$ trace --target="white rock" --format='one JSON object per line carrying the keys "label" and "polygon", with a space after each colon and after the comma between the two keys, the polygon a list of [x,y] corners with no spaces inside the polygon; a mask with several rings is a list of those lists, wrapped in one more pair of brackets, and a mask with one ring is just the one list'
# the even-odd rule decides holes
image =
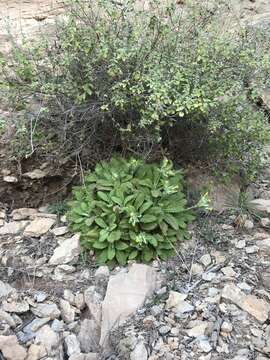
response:
{"label": "white rock", "polygon": [[250,201],[250,205],[254,210],[266,215],[268,215],[270,212],[270,199],[255,199]]}
{"label": "white rock", "polygon": [[197,343],[199,348],[202,352],[209,353],[212,349],[212,347],[207,339],[199,339]]}
{"label": "white rock", "polygon": [[27,353],[25,349],[20,345],[19,344],[17,339],[16,336],[0,336],[0,350],[5,360],[25,360]]}
{"label": "white rock", "polygon": [[266,228],[270,227],[270,219],[268,218],[261,218],[260,220],[260,224],[261,226]]}
{"label": "white rock", "polygon": [[79,293],[75,295],[75,298],[74,303],[77,308],[81,310],[85,307],[85,302],[84,295],[81,293]]}
{"label": "white rock", "polygon": [[254,228],[254,224],[253,221],[249,220],[246,220],[244,223],[244,228],[247,230],[252,230]]}
{"label": "white rock", "polygon": [[148,358],[148,354],[145,346],[143,342],[144,341],[140,341],[135,347],[135,349],[131,352],[130,356],[130,360],[147,360]]}
{"label": "white rock", "polygon": [[233,329],[233,328],[232,324],[226,321],[224,321],[221,326],[221,331],[225,333],[230,333]]}
{"label": "white rock", "polygon": [[212,272],[207,272],[209,273],[205,273],[202,275],[202,279],[205,281],[210,282],[215,279],[216,275],[216,274]]}
{"label": "white rock", "polygon": [[77,338],[74,334],[70,334],[72,335],[66,336],[64,340],[66,348],[66,349],[68,356],[71,356],[75,354],[80,354],[81,350],[80,351],[80,346],[79,342]]}
{"label": "white rock", "polygon": [[181,303],[188,297],[186,296],[188,295],[184,294],[174,291],[170,291],[168,300],[166,302],[166,307],[167,309],[176,308],[178,307],[179,303]]}
{"label": "white rock", "polygon": [[96,279],[105,278],[105,279],[109,277],[110,275],[110,271],[108,267],[106,266],[100,266],[96,271],[95,273],[95,277]]}
{"label": "white rock", "polygon": [[2,321],[6,322],[9,326],[13,328],[16,327],[16,322],[14,320],[11,315],[10,315],[6,312],[2,310],[0,310],[0,321]]}
{"label": "white rock", "polygon": [[0,229],[0,235],[16,235],[20,233],[24,230],[28,223],[28,221],[22,221],[18,222],[14,221],[14,222],[5,223]]}
{"label": "white rock", "polygon": [[15,294],[16,292],[16,290],[7,283],[5,283],[0,280],[0,300],[4,300],[2,299],[7,298],[12,294]]}
{"label": "white rock", "polygon": [[46,234],[49,230],[54,224],[55,223],[55,219],[47,218],[36,218],[28,225],[24,231],[24,236],[40,237],[42,235]]}
{"label": "white rock", "polygon": [[222,298],[228,300],[232,302],[243,310],[247,312],[254,317],[261,323],[263,323],[268,320],[268,315],[270,311],[270,304],[263,300],[258,298],[253,295],[246,295],[236,286],[232,284],[224,286],[222,293]]}
{"label": "white rock", "polygon": [[0,210],[0,219],[1,219],[5,220],[6,216],[6,214],[4,210]]}
{"label": "white rock", "polygon": [[225,276],[230,277],[235,277],[237,275],[235,271],[234,271],[232,267],[225,267],[221,269],[222,272]]}
{"label": "white rock", "polygon": [[12,302],[4,302],[2,306],[3,310],[10,313],[24,313],[28,311],[29,311],[29,306],[28,302],[24,301],[20,302],[16,302],[14,301]]}
{"label": "white rock", "polygon": [[74,236],[62,242],[60,246],[55,249],[54,252],[53,256],[50,258],[49,263],[51,265],[55,265],[66,264],[72,261],[77,259],[80,253],[80,245],[79,236],[80,235],[76,234]]}
{"label": "white rock", "polygon": [[186,330],[185,331],[189,337],[196,337],[194,338],[205,335],[205,332],[208,326],[208,323],[203,321],[200,321],[200,323],[190,329]]}
{"label": "white rock", "polygon": [[47,173],[39,169],[35,169],[35,170],[23,174],[23,177],[25,177],[29,178],[33,180],[35,179],[39,179],[43,178],[47,176]]}
{"label": "white rock", "polygon": [[61,313],[62,319],[63,319],[65,323],[69,324],[73,322],[75,318],[75,312],[74,308],[72,308],[69,302],[63,299],[60,299],[59,305]]}
{"label": "white rock", "polygon": [[102,307],[102,323],[100,345],[106,343],[107,336],[110,330],[115,326],[119,326],[144,303],[147,297],[152,295],[157,285],[157,275],[155,270],[150,266],[139,264],[132,264],[128,273],[120,273],[110,277],[108,284],[107,292]]}
{"label": "white rock", "polygon": [[49,325],[44,325],[36,334],[35,343],[39,345],[43,345],[45,348],[48,354],[51,354],[52,349],[56,349],[58,347],[59,343],[59,335],[53,331]]}
{"label": "white rock", "polygon": [[102,297],[96,290],[95,286],[91,286],[85,290],[84,295],[84,299],[87,306],[91,315],[91,316],[96,322],[99,325],[101,321],[102,305]]}
{"label": "white rock", "polygon": [[79,330],[78,338],[82,352],[86,353],[95,352],[99,350],[100,330],[100,328],[95,321],[96,320],[88,319],[84,319],[81,323],[80,332]]}
{"label": "white rock", "polygon": [[37,210],[33,208],[20,208],[12,211],[11,215],[13,219],[14,220],[18,221],[19,220],[26,220],[33,217],[37,214]]}
{"label": "white rock", "polygon": [[246,241],[245,240],[241,240],[237,242],[235,246],[237,249],[243,249],[246,245]]}
{"label": "white rock", "polygon": [[58,227],[51,230],[52,233],[56,236],[61,236],[66,234],[69,230],[67,226],[61,226],[63,227]]}
{"label": "white rock", "polygon": [[195,264],[197,263],[193,264],[191,268],[191,272],[193,275],[197,275],[202,273],[203,271],[203,267],[199,264]]}
{"label": "white rock", "polygon": [[211,263],[212,262],[210,254],[207,254],[203,255],[200,259],[200,261],[204,266],[205,267],[209,266]]}
{"label": "white rock", "polygon": [[47,355],[47,352],[44,346],[42,345],[31,344],[29,348],[28,353],[26,360],[39,360],[43,358]]}
{"label": "white rock", "polygon": [[194,306],[189,303],[185,301],[182,301],[181,303],[180,301],[177,307],[172,310],[174,310],[176,314],[183,314],[191,312],[194,310]]}
{"label": "white rock", "polygon": [[55,319],[59,317],[61,313],[56,304],[52,303],[53,304],[49,304],[43,303],[45,304],[37,304],[37,306],[31,309],[33,313],[37,316],[46,318],[48,317],[51,319]]}
{"label": "white rock", "polygon": [[3,179],[4,182],[12,183],[16,183],[18,182],[18,178],[14,176],[4,176]]}
{"label": "white rock", "polygon": [[[256,242],[256,244],[260,251],[268,255],[270,255],[270,236],[269,238],[262,240]],[[1,232],[1,228],[0,230]]]}
{"label": "white rock", "polygon": [[259,249],[259,247],[255,245],[247,247],[246,248],[245,250],[247,254],[250,254],[257,253]]}

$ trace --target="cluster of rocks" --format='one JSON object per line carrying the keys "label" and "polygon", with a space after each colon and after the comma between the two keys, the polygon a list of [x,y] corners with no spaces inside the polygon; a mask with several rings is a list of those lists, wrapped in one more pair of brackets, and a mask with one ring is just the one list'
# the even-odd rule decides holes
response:
{"label": "cluster of rocks", "polygon": [[227,224],[220,224],[221,231],[234,233],[229,250],[225,252],[209,249],[205,245],[195,241],[191,250],[191,243],[187,243],[187,248],[175,260],[163,265],[156,264],[167,277],[172,279],[165,286],[155,292],[155,297],[148,300],[143,308],[124,326],[114,330],[111,337],[115,347],[123,359],[142,360],[176,359],[183,360],[193,359],[200,360],[220,360],[225,358],[232,360],[245,360],[249,359],[264,360],[268,359],[270,354],[270,237],[266,232],[262,231],[251,234],[236,234],[234,227]]}
{"label": "cluster of rocks", "polygon": [[65,217],[49,213],[46,208],[23,208],[9,211],[3,207],[0,213],[0,359],[11,360],[98,360],[164,360],[178,359],[215,360],[227,359],[234,360],[266,360],[270,355],[270,237],[269,233],[270,195],[270,182],[265,180],[249,206],[261,214],[259,221],[255,221],[248,215],[235,216],[231,215],[219,216],[216,225],[220,239],[227,242],[226,249],[220,249],[219,243],[209,242],[202,236],[201,227],[195,224],[191,230],[192,239],[181,245],[176,257],[166,262],[155,261],[149,266],[131,263],[128,267],[110,270],[105,266],[96,268],[92,253],[85,254],[81,252],[79,236],[70,233]]}

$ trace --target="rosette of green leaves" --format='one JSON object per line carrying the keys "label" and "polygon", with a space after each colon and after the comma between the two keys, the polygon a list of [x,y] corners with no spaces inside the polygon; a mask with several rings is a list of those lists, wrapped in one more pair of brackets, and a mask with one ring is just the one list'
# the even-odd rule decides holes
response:
{"label": "rosette of green leaves", "polygon": [[171,161],[165,159],[159,164],[146,164],[143,160],[114,158],[109,162],[98,163],[94,171],[86,176],[84,185],[74,189],[74,198],[69,205],[68,218],[72,230],[81,234],[81,242],[85,248],[94,250],[99,263],[114,262],[123,265],[129,260],[148,262],[157,257],[164,259],[174,254],[176,242],[188,238],[187,225],[194,217],[186,207],[187,202],[183,190],[183,174],[181,170],[174,170]]}

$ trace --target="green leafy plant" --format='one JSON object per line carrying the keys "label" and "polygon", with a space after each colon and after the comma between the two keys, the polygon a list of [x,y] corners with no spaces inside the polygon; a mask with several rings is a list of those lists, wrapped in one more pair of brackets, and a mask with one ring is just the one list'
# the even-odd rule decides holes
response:
{"label": "green leafy plant", "polygon": [[157,257],[164,259],[173,254],[176,243],[188,237],[187,224],[195,218],[190,209],[186,208],[186,201],[183,191],[183,174],[181,170],[174,170],[171,162],[165,158],[160,165],[154,164],[146,164],[143,160],[114,158],[109,162],[103,162],[97,165],[94,171],[86,176],[84,185],[74,189],[74,199],[69,205],[70,209],[67,215],[72,230],[80,233],[82,245],[95,251],[99,263],[114,261],[124,265],[128,260],[136,260],[148,262]]}

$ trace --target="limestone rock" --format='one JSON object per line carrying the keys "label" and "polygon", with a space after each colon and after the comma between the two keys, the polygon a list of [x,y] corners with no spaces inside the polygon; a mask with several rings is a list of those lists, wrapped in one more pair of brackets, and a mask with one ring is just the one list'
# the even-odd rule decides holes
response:
{"label": "limestone rock", "polygon": [[245,295],[236,285],[230,284],[225,286],[222,292],[222,298],[228,300],[232,302],[243,310],[247,312],[254,317],[261,323],[267,321],[270,310],[270,304],[263,300],[258,298],[253,295]]}
{"label": "limestone rock", "polygon": [[8,284],[3,282],[0,279],[0,300],[4,300],[3,299],[8,297],[12,294],[16,293],[16,290]]}
{"label": "limestone rock", "polygon": [[186,296],[188,295],[184,294],[174,291],[170,291],[169,296],[169,297],[166,303],[166,307],[167,309],[176,308],[178,307],[179,303],[181,303],[188,297]]}
{"label": "limestone rock", "polygon": [[43,303],[45,304],[37,304],[37,306],[31,309],[33,313],[37,316],[44,318],[50,317],[48,318],[52,319],[55,319],[59,317],[61,313],[56,304],[52,303],[53,304],[49,304]]}
{"label": "limestone rock", "polygon": [[267,216],[268,215],[270,214],[270,200],[264,199],[255,199],[250,201],[250,207],[254,210]]}
{"label": "limestone rock", "polygon": [[62,242],[61,245],[56,248],[52,257],[50,258],[49,263],[51,265],[55,265],[66,264],[78,258],[78,257],[80,253],[80,246],[79,235],[77,234],[72,237]]}
{"label": "limestone rock", "polygon": [[130,360],[147,360],[148,358],[148,354],[145,346],[143,342],[144,341],[140,341],[135,347],[135,349],[131,352],[130,356]]}
{"label": "limestone rock", "polygon": [[29,311],[29,306],[28,302],[24,301],[20,302],[4,302],[2,306],[3,310],[10,313],[24,313],[28,311]]}
{"label": "limestone rock", "polygon": [[81,353],[80,346],[79,342],[75,334],[70,334],[72,335],[68,335],[64,340],[66,348],[66,349],[68,356],[74,355],[75,354],[79,354]]}
{"label": "limestone rock", "polygon": [[11,315],[6,312],[2,310],[0,310],[0,321],[2,321],[6,322],[9,326],[13,328],[16,327],[16,322],[14,320]]}
{"label": "limestone rock", "polygon": [[91,286],[85,290],[84,295],[84,299],[92,318],[94,319],[97,324],[100,324],[101,320],[102,304],[102,297],[96,290],[95,286]]}
{"label": "limestone rock", "polygon": [[9,176],[4,176],[3,179],[4,182],[11,183],[16,183],[18,182],[18,178],[17,177],[8,175]]}
{"label": "limestone rock", "polygon": [[73,307],[71,307],[70,303],[67,301],[63,299],[60,299],[59,305],[61,312],[62,319],[68,324],[73,322],[75,318],[75,311]]}
{"label": "limestone rock", "polygon": [[47,173],[46,172],[39,169],[35,169],[35,170],[23,174],[23,177],[25,177],[29,178],[33,180],[41,179],[47,176]]}
{"label": "limestone rock", "polygon": [[18,221],[19,220],[26,220],[30,218],[31,218],[37,214],[37,210],[32,208],[20,208],[12,211],[11,215],[13,219],[14,220]]}
{"label": "limestone rock", "polygon": [[100,327],[94,320],[84,319],[81,323],[80,332],[79,330],[78,338],[82,352],[87,353],[93,352],[97,352],[99,349],[100,331]]}
{"label": "limestone rock", "polygon": [[100,345],[105,344],[107,336],[110,330],[115,326],[121,324],[143,304],[148,296],[149,296],[154,292],[157,282],[157,278],[156,271],[150,266],[139,264],[133,264],[128,273],[119,273],[113,276],[111,276],[109,281],[106,296],[102,305],[102,323]]}
{"label": "limestone rock", "polygon": [[27,354],[26,350],[20,345],[19,344],[17,339],[16,336],[0,336],[0,350],[4,356],[5,360],[23,360],[26,358]]}
{"label": "limestone rock", "polygon": [[46,234],[53,225],[54,225],[55,221],[54,219],[48,218],[36,218],[28,225],[24,231],[24,235],[27,236],[39,237],[42,235]]}
{"label": "limestone rock", "polygon": [[268,255],[270,255],[270,236],[269,238],[262,240],[256,242],[256,244],[260,251]]}
{"label": "limestone rock", "polygon": [[69,230],[67,226],[61,226],[63,227],[58,227],[51,230],[52,233],[56,236],[61,236],[66,234]]}
{"label": "limestone rock", "polygon": [[44,346],[48,354],[51,354],[52,350],[57,348],[59,345],[59,335],[53,331],[49,325],[45,325],[36,333],[35,343]]}
{"label": "limestone rock", "polygon": [[30,348],[29,346],[28,354],[26,360],[39,360],[45,357],[47,353],[45,347],[42,345],[31,344]]}
{"label": "limestone rock", "polygon": [[0,236],[3,235],[16,235],[20,233],[24,230],[28,223],[27,221],[23,221],[17,222],[14,221],[14,222],[5,223],[0,229]]}

